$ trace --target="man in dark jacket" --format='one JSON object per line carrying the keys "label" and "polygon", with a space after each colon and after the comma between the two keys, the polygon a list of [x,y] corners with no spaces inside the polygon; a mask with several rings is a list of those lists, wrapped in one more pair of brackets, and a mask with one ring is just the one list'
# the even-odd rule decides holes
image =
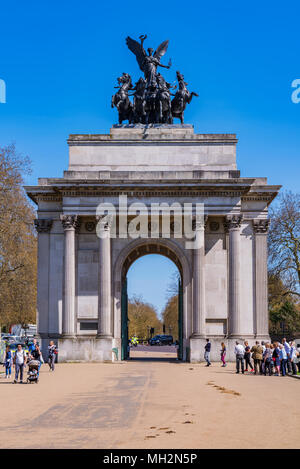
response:
{"label": "man in dark jacket", "polygon": [[209,340],[210,339],[206,339],[205,351],[204,356],[205,361],[206,359],[207,365],[205,366],[209,366],[211,365],[210,358],[211,344]]}

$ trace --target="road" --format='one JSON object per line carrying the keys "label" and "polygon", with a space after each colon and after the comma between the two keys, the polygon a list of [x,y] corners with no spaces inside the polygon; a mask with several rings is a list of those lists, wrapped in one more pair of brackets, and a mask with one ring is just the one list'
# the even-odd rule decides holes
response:
{"label": "road", "polygon": [[49,372],[46,364],[41,369],[40,384],[13,384],[0,375],[1,414],[0,427],[0,448],[7,448],[214,448],[300,448],[300,431],[299,380],[288,377],[270,377],[236,374],[232,363],[225,369],[214,363],[209,369],[203,364],[177,363],[173,352],[152,351],[158,359],[150,358],[148,352],[137,350],[134,358],[126,362],[109,364],[91,363],[58,364],[54,373]]}

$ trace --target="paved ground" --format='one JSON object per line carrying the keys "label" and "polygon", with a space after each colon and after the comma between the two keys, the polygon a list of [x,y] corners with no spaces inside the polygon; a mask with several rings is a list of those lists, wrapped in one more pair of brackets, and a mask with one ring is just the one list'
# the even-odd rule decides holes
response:
{"label": "paved ground", "polygon": [[177,364],[173,352],[157,352],[153,353],[159,360],[150,359],[147,352],[135,351],[136,358],[126,363],[114,364],[59,364],[54,374],[49,372],[46,365],[42,368],[40,383],[28,385],[12,384],[0,376],[1,415],[0,424],[0,448],[189,448],[300,448],[300,431],[299,380],[289,378],[246,375],[236,375],[232,364],[224,369],[217,363],[208,368],[201,364]]}

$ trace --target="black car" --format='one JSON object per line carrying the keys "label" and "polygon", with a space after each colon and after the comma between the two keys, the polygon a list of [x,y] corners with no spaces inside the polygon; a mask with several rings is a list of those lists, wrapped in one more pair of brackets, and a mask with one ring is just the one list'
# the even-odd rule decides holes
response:
{"label": "black car", "polygon": [[173,343],[173,337],[170,335],[157,335],[150,339],[149,340],[149,345],[153,346],[154,345],[172,345]]}

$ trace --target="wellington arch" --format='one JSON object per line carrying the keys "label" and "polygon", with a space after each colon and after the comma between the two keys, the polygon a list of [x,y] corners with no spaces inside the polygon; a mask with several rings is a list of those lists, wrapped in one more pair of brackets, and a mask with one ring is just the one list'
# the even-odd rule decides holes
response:
{"label": "wellington arch", "polygon": [[[124,357],[124,337],[122,333],[122,301],[128,268],[138,258],[151,252],[168,256],[177,266],[181,276],[182,304],[182,361],[202,362],[205,339],[209,338],[212,343],[212,360],[219,360],[220,341],[226,342],[229,360],[233,358],[235,340],[268,340],[267,255],[268,208],[281,186],[268,185],[266,177],[241,177],[236,162],[236,134],[196,134],[192,125],[114,125],[108,134],[69,135],[69,165],[62,178],[40,178],[37,186],[26,186],[27,195],[38,205],[38,216],[35,223],[38,234],[38,331],[44,349],[52,338],[59,345],[59,361],[89,360],[100,361],[121,361]],[[192,207],[190,215],[194,231],[202,241],[200,248],[188,248],[185,235],[177,236],[172,212],[169,236],[163,236],[162,221],[158,216],[154,235],[149,224],[149,233],[132,238],[129,231],[120,231],[120,197],[126,197],[128,207],[143,205],[150,211],[151,204],[179,205]],[[117,228],[112,236],[112,223],[104,223],[101,236],[97,228],[103,219],[96,210],[104,204],[116,207],[115,224]],[[197,204],[203,207],[203,223],[196,223],[194,208]],[[129,209],[126,228],[134,218]]]}

